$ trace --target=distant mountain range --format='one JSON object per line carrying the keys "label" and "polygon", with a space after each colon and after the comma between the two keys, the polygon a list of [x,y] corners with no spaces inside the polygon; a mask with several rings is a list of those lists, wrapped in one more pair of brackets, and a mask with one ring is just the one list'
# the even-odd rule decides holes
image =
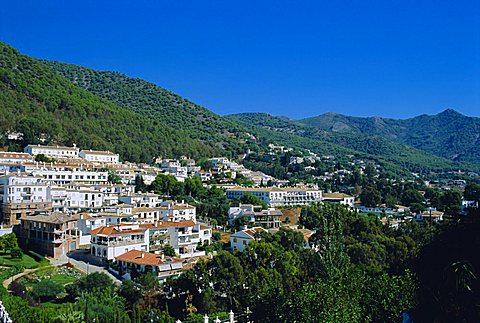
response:
{"label": "distant mountain range", "polygon": [[436,116],[421,116],[406,120],[397,120],[378,118],[356,118],[329,113],[313,118],[298,120],[272,116],[264,113],[241,114],[222,117],[198,105],[154,84],[115,72],[99,71],[80,66],[36,59],[21,54],[9,45],[0,42],[0,132],[17,131],[24,133],[24,140],[20,145],[7,141],[5,136],[0,138],[0,146],[15,150],[28,143],[37,143],[41,137],[51,144],[70,144],[75,143],[83,148],[115,150],[125,160],[149,162],[156,156],[175,156],[186,155],[197,158],[221,155],[234,158],[247,150],[259,152],[266,151],[268,143],[277,143],[300,149],[307,149],[325,155],[339,155],[354,154],[367,158],[374,159],[398,174],[459,169],[480,170],[480,152],[474,148],[478,143],[479,119],[466,117],[450,109]]}
{"label": "distant mountain range", "polygon": [[347,116],[335,113],[326,113],[316,117],[298,120],[299,123],[311,126],[334,133],[362,134],[379,136],[420,149],[435,155],[458,161],[480,163],[480,118],[466,116],[452,109],[448,109],[436,115],[421,115],[410,119],[400,120],[376,117],[361,118]]}

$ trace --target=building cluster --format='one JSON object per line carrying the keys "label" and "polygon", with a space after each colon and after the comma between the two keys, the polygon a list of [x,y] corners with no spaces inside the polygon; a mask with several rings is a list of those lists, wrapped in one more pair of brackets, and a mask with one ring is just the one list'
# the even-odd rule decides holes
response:
{"label": "building cluster", "polygon": [[[182,201],[164,200],[155,193],[135,193],[135,181],[140,175],[147,186],[160,172],[173,173],[177,178],[193,174],[200,169],[190,160],[185,160],[186,167],[174,161],[162,161],[159,167],[143,164],[121,163],[116,153],[86,150],[75,147],[28,145],[23,153],[0,153],[0,203],[0,222],[3,226],[12,227],[22,247],[55,258],[61,258],[72,252],[78,252],[88,257],[92,263],[116,265],[120,274],[128,274],[132,272],[153,271],[161,278],[181,272],[188,258],[205,256],[204,246],[211,243],[212,232],[210,227],[197,221],[196,208]],[[112,173],[117,179],[117,184],[112,184]],[[43,162],[38,161],[41,153]],[[165,250],[171,255],[166,257]]]}

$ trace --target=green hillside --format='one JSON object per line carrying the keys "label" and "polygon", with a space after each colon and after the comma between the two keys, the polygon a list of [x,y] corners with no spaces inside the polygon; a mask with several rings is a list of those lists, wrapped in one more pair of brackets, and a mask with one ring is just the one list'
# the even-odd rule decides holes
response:
{"label": "green hillside", "polygon": [[[24,143],[39,143],[39,138],[46,138],[45,143],[71,144],[75,143],[82,148],[106,149],[118,152],[122,158],[134,161],[149,161],[157,155],[180,155],[201,156],[215,154],[215,149],[197,140],[193,140],[184,133],[154,118],[147,118],[125,108],[121,107],[81,89],[65,78],[53,72],[46,66],[37,60],[21,54],[13,48],[0,41],[0,110],[0,130],[3,134],[8,131],[19,131],[24,133]],[[2,146],[8,145],[6,138],[2,136]]]}
{"label": "green hillside", "polygon": [[78,86],[94,94],[147,117],[164,122],[176,129],[181,129],[191,137],[223,150],[231,156],[245,152],[245,144],[249,137],[243,128],[239,127],[237,123],[231,121],[152,83],[136,78],[132,78],[119,73],[106,71],[99,71],[80,66],[50,61],[42,61],[55,71],[69,79]]}
{"label": "green hillside", "polygon": [[311,141],[319,143],[326,143],[334,147],[342,147],[351,152],[360,152],[366,157],[372,157],[379,161],[387,162],[409,170],[413,172],[421,172],[453,170],[460,168],[471,169],[478,169],[475,166],[453,162],[444,158],[438,157],[414,148],[377,135],[366,135],[359,132],[355,133],[347,132],[329,131],[316,127],[303,124],[299,122],[282,117],[277,117],[264,113],[243,113],[228,116],[230,118],[242,122],[245,126],[258,127],[262,128],[271,133],[282,134],[287,138],[284,142],[287,143],[289,138],[296,138],[297,144],[302,145],[299,142]]}
{"label": "green hillside", "polygon": [[466,161],[474,163],[480,163],[480,122],[480,118],[465,116],[451,109],[448,109],[436,115],[422,115],[409,119],[399,120],[375,117],[363,118],[346,116],[334,113],[328,113],[315,117],[297,121],[306,125],[313,126],[326,131],[335,133],[354,134],[375,135],[394,140],[428,152],[435,155],[458,161]]}

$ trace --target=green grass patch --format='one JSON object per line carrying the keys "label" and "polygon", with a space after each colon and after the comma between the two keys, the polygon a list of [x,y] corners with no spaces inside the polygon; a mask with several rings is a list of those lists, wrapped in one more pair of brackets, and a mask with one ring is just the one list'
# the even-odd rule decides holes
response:
{"label": "green grass patch", "polygon": [[30,269],[39,267],[39,263],[35,259],[30,256],[26,254],[22,254],[22,258],[12,258],[9,253],[1,253],[0,256],[0,266],[6,266],[10,267],[14,266],[18,267],[20,266],[24,268]]}
{"label": "green grass patch", "polygon": [[73,283],[84,275],[82,272],[74,268],[69,268],[63,266],[59,267],[46,267],[24,276],[18,281],[27,288],[31,290],[35,284],[44,279],[49,279],[55,282],[64,286]]}

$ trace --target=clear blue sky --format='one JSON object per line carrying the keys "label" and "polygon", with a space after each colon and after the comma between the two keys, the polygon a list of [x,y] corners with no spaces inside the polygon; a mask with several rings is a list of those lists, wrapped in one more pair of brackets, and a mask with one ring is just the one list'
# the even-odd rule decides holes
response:
{"label": "clear blue sky", "polygon": [[320,1],[246,1],[189,1],[185,0],[147,1],[64,0],[60,1],[0,0],[0,39],[32,56],[88,66],[97,69],[118,71],[134,77],[143,78],[180,94],[220,114],[259,111],[298,118],[316,115],[329,111],[360,116],[373,115],[404,118],[424,113],[433,114],[450,107],[468,115],[480,116],[480,1],[415,1],[369,0]]}

